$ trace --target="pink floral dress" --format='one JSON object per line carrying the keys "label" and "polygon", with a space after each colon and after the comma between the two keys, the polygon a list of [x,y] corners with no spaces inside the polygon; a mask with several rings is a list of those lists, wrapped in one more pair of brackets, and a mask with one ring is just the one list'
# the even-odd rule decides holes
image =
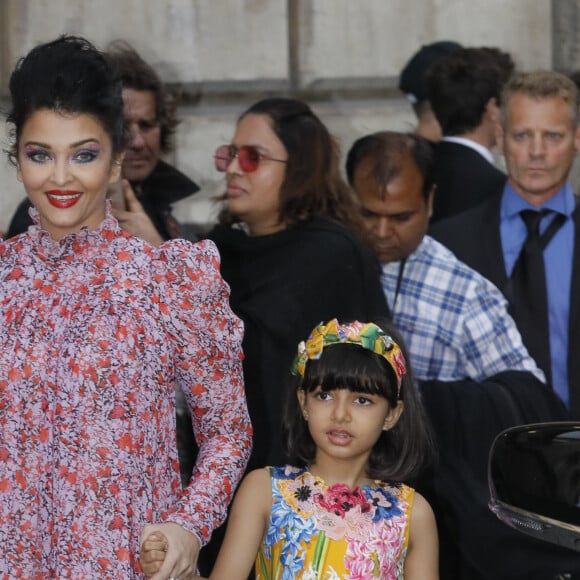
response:
{"label": "pink floral dress", "polygon": [[[36,224],[21,236],[0,243],[0,578],[48,579],[141,578],[138,556],[138,537],[145,523],[173,521],[196,534],[204,544],[215,527],[225,518],[226,507],[246,465],[251,445],[251,430],[243,390],[241,367],[242,325],[228,307],[229,290],[219,274],[218,254],[211,241],[193,245],[183,240],[169,241],[156,250],[122,230],[109,214],[97,231],[84,230],[56,242]],[[192,409],[194,427],[200,450],[190,486],[181,491],[176,445],[174,391],[178,381]]]}
{"label": "pink floral dress", "polygon": [[305,469],[286,466],[269,468],[272,482],[272,505],[268,529],[260,547],[255,566],[256,580],[366,580],[376,579],[389,580],[402,579],[409,536],[409,521],[415,490],[405,485],[393,486],[377,481],[373,485],[351,488],[343,484],[328,485]]}

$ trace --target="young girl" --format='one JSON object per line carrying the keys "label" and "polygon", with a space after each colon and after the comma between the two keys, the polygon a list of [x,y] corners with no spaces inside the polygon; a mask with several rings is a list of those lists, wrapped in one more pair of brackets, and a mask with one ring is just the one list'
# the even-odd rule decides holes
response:
{"label": "young girl", "polygon": [[307,580],[372,579],[436,580],[438,576],[438,544],[434,516],[426,500],[403,482],[417,474],[427,458],[430,446],[420,405],[400,346],[376,324],[356,322],[340,325],[336,319],[315,328],[308,340],[300,344],[294,367],[299,380],[296,393],[287,409],[285,432],[288,451],[293,465],[255,470],[245,478],[235,498],[225,539],[209,580],[245,580],[254,565],[256,580],[300,579]]}

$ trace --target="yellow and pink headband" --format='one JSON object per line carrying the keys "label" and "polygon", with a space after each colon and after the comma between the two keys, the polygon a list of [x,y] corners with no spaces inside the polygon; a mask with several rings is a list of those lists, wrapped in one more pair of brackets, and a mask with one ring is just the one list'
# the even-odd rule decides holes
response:
{"label": "yellow and pink headband", "polygon": [[337,319],[333,319],[325,324],[321,323],[316,326],[307,340],[300,342],[292,369],[293,374],[303,377],[307,360],[315,360],[319,359],[325,347],[335,344],[346,343],[356,344],[373,352],[385,358],[396,375],[397,383],[397,399],[399,399],[403,375],[406,375],[406,362],[399,345],[379,327],[373,323],[362,323],[358,321],[341,325]]}

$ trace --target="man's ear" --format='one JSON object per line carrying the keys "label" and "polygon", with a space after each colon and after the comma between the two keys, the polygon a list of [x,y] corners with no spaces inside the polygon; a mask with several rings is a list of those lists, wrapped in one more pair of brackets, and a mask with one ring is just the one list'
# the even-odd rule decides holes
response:
{"label": "man's ear", "polygon": [[399,419],[404,409],[404,402],[401,400],[399,400],[396,406],[391,408],[388,413],[385,419],[382,430],[387,431],[391,429],[395,426]]}
{"label": "man's ear", "polygon": [[497,99],[493,97],[488,100],[485,106],[485,112],[489,119],[494,123],[498,124],[500,120],[500,110]]}
{"label": "man's ear", "polygon": [[575,139],[574,139],[576,151],[580,151],[580,126],[577,126],[575,132]]}
{"label": "man's ear", "polygon": [[498,149],[502,156],[505,156],[504,149],[504,137],[505,133],[501,123],[497,122],[495,130],[496,142]]}
{"label": "man's ear", "polygon": [[434,196],[436,191],[436,185],[433,185],[433,186],[428,194],[426,202],[427,204],[427,211],[429,219],[432,217],[433,211]]}

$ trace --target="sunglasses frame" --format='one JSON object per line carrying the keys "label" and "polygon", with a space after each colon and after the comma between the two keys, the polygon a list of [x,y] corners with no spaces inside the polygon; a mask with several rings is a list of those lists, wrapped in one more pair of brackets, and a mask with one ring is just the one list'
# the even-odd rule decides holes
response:
{"label": "sunglasses frame", "polygon": [[244,145],[238,146],[225,144],[218,147],[214,154],[215,169],[220,172],[226,172],[229,165],[236,157],[241,170],[245,173],[253,173],[258,169],[261,162],[266,161],[271,161],[285,163],[288,161],[271,157],[261,152],[257,146],[251,145]]}

